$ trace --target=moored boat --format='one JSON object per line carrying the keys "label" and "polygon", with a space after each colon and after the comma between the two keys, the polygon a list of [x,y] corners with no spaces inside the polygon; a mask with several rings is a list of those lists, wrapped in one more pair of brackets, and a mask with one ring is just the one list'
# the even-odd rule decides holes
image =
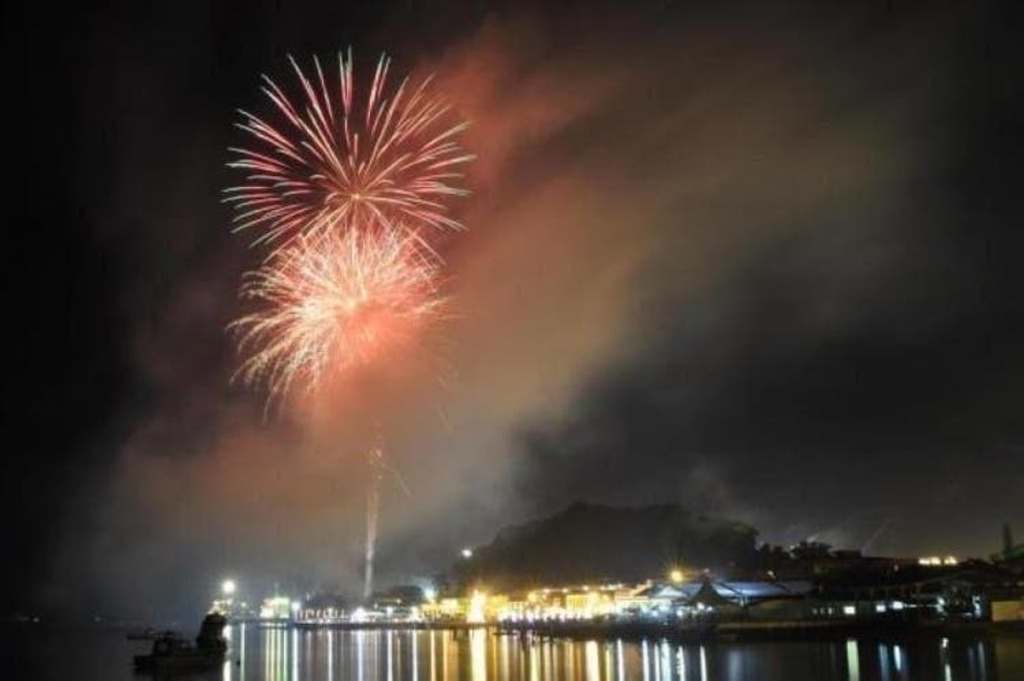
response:
{"label": "moored boat", "polygon": [[216,668],[224,663],[227,651],[227,641],[223,634],[223,630],[227,622],[225,617],[219,613],[212,613],[205,616],[194,646],[185,638],[172,634],[163,634],[154,639],[151,654],[134,656],[134,667],[140,671],[199,671]]}

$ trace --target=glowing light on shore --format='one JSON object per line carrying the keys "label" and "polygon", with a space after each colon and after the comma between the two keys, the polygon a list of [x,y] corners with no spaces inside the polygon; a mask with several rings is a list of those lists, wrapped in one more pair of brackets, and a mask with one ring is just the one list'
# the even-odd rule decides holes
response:
{"label": "glowing light on shore", "polygon": [[469,602],[466,619],[467,623],[474,624],[483,624],[486,620],[486,611],[487,595],[480,591],[474,590]]}

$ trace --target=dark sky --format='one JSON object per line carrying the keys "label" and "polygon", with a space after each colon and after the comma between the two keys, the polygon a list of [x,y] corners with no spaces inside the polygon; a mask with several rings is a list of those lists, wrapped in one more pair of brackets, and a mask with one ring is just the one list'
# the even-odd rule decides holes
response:
{"label": "dark sky", "polygon": [[993,5],[945,13],[876,4],[846,15],[797,4],[767,12],[741,3],[710,11],[688,3],[377,3],[325,3],[173,3],[156,10],[129,3],[60,11],[38,2],[3,9],[5,81],[8,371],[4,382],[3,531],[9,570],[0,603],[7,609],[43,606],[152,612],[203,601],[221,575],[343,589],[357,581],[361,506],[360,409],[336,404],[339,424],[326,430],[286,417],[262,419],[262,396],[228,381],[237,361],[223,327],[238,314],[237,277],[254,262],[245,238],[234,235],[219,193],[235,179],[226,168],[237,108],[259,108],[258,75],[264,71],[287,82],[286,55],[328,57],[351,44],[359,68],[387,49],[402,72],[437,73],[437,86],[473,125],[463,144],[479,157],[466,181],[474,193],[457,208],[469,231],[446,246],[459,316],[448,335],[444,390],[408,385],[385,408],[391,458],[413,484],[412,497],[386,489],[381,561],[384,578],[401,579],[443,568],[458,546],[485,541],[502,525],[556,510],[576,498],[619,503],[667,502],[750,521],[773,543],[816,537],[856,549],[885,523],[871,551],[984,555],[997,549],[1002,522],[1024,534],[1024,425],[1022,171],[1021,51],[1010,21]]}

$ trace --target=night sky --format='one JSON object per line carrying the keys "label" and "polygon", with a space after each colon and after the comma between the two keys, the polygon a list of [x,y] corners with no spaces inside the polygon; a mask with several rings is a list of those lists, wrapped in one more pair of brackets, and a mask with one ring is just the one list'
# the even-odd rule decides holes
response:
{"label": "night sky", "polygon": [[412,490],[385,483],[380,569],[385,582],[443,571],[461,546],[487,542],[501,526],[557,511],[574,499],[623,504],[673,502],[702,513],[746,520],[773,544],[813,538],[888,555],[948,554],[986,556],[998,549],[1003,522],[1024,536],[1024,243],[1020,204],[1024,143],[1019,36],[994,5],[941,13],[882,3],[845,14],[797,4],[769,12],[744,3],[710,11],[688,3],[419,3],[169,3],[161,10],[125,2],[91,10],[27,3],[3,9],[7,234],[2,519],[7,569],[0,612],[37,609],[146,614],[199,610],[224,574],[252,585],[354,590],[359,581],[367,409],[353,400],[327,406],[314,421],[287,412],[264,418],[264,395],[229,381],[239,361],[225,328],[239,313],[238,279],[259,257],[234,233],[220,191],[238,179],[226,166],[240,108],[260,108],[259,73],[288,80],[286,56],[327,58],[350,45],[363,75],[383,49],[401,73],[436,74],[436,86],[473,125],[462,142],[476,156],[456,211],[469,230],[444,244],[456,314],[440,346],[440,381],[417,377],[378,396],[390,457]]}

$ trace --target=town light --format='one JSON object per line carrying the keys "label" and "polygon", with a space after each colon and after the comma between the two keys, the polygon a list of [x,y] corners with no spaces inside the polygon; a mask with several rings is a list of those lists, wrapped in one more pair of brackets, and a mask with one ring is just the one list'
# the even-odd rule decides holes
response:
{"label": "town light", "polygon": [[237,586],[233,579],[225,579],[222,584],[222,591],[224,595],[229,596],[233,595],[235,593]]}
{"label": "town light", "polygon": [[487,595],[477,590],[474,590],[470,599],[467,615],[467,623],[474,624],[481,624],[485,622],[485,609],[487,601]]}
{"label": "town light", "polygon": [[672,582],[677,583],[683,582],[684,578],[684,574],[682,570],[677,568],[671,570],[670,575],[669,575]]}
{"label": "town light", "polygon": [[461,554],[464,559],[468,559],[472,558],[473,554],[473,550],[469,548],[463,548],[461,552]]}

